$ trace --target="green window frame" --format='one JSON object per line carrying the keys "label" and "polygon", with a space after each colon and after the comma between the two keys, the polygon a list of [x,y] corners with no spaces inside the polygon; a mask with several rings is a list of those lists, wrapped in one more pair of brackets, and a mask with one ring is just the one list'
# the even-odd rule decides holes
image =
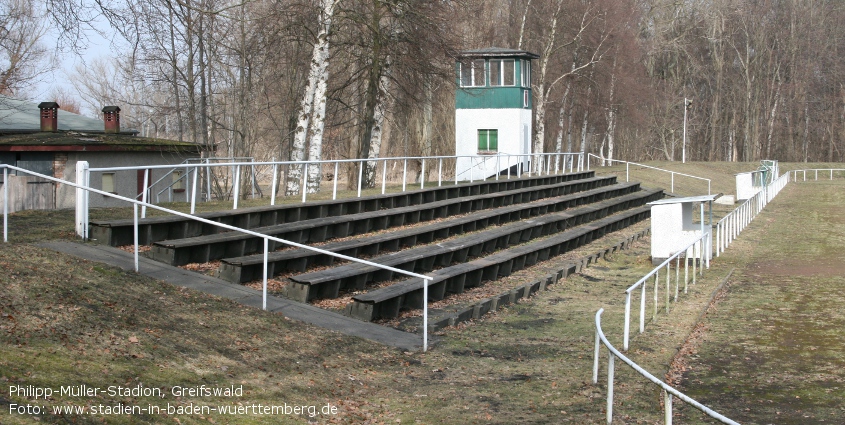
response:
{"label": "green window frame", "polygon": [[498,129],[478,129],[478,150],[481,152],[498,152]]}

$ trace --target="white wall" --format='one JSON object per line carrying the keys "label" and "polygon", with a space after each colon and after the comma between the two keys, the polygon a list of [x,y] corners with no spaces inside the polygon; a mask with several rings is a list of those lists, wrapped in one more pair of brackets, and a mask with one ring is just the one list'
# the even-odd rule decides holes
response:
{"label": "white wall", "polygon": [[753,172],[741,173],[736,175],[736,185],[737,201],[750,199],[762,189],[762,186],[754,185],[754,176],[760,172]]}
{"label": "white wall", "polygon": [[[532,113],[530,109],[456,109],[456,155],[478,155],[478,144],[477,129],[498,129],[498,153],[511,155],[530,154],[532,129],[531,124]],[[472,168],[472,179],[476,180],[494,175],[499,171],[507,168],[508,158],[502,155],[498,160],[498,169],[496,155],[491,155],[485,160],[476,159]],[[458,180],[470,180],[470,174],[471,162],[469,158],[459,158],[457,162]],[[518,157],[510,157],[511,167],[519,162]]]}
{"label": "white wall", "polygon": [[[185,159],[199,156],[195,154],[188,155],[162,152],[69,152],[64,174],[56,177],[75,182],[77,161],[84,160],[89,162],[89,168],[122,167],[143,165],[158,165],[179,164]],[[115,189],[118,195],[131,198],[137,196],[138,182],[137,171],[115,171]],[[75,188],[59,185],[56,191],[56,208],[75,208]],[[99,194],[90,194],[89,205],[93,207],[126,206],[125,203]],[[90,178],[91,188],[102,189],[102,172],[92,172]],[[170,171],[170,169],[151,170],[151,184]],[[154,194],[173,182],[168,177],[152,189]],[[185,193],[174,194],[174,201],[186,201]],[[166,193],[162,193],[162,202],[167,201]]]}
{"label": "white wall", "polygon": [[[701,236],[701,223],[693,223],[693,203],[689,202],[679,203],[651,205],[651,254],[653,263],[658,264],[671,256]],[[711,226],[705,223],[704,228],[705,232],[711,232]],[[688,252],[688,257],[692,258],[692,252]],[[694,258],[700,258],[699,254]]]}

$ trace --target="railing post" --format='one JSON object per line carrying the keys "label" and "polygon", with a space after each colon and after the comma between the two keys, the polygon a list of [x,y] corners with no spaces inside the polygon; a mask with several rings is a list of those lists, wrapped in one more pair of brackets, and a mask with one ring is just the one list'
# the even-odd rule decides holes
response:
{"label": "railing post", "polygon": [[[234,186],[233,187],[233,209],[237,210],[238,203],[239,199],[240,181],[240,166],[239,164],[235,166],[235,173],[233,181]],[[304,193],[305,187],[304,188],[305,177],[305,168],[303,165],[303,180],[301,189]]]}
{"label": "railing post", "polygon": [[[675,293],[675,300],[677,303],[678,297],[680,279],[679,277],[680,269],[680,256],[679,254],[676,258],[676,276],[675,284],[676,282]],[[687,288],[685,284],[685,288],[684,293],[687,294]]]}
{"label": "railing post", "polygon": [[[275,201],[278,181],[278,164],[274,163],[273,165],[272,170],[273,177],[272,180],[270,197],[271,197],[270,205],[273,206],[275,205]],[[275,158],[272,159],[275,163]]]}
{"label": "railing post", "polygon": [[674,187],[674,172],[670,172],[671,176],[671,190],[673,194],[675,192]]}
{"label": "railing post", "polygon": [[631,299],[631,294],[628,290],[626,293],[625,310],[624,322],[623,341],[623,348],[626,352],[628,349],[629,335],[630,321]]}
{"label": "railing post", "polygon": [[[149,187],[148,189],[150,169],[145,169],[143,181],[143,188],[142,201],[143,203],[141,211],[141,218],[146,218],[146,205],[148,197]],[[86,182],[86,186],[88,186],[88,182]]]}
{"label": "railing post", "polygon": [[263,237],[263,267],[262,290],[262,308],[265,312],[267,309],[268,287],[268,261],[269,241],[267,237]]}
{"label": "railing post", "polygon": [[646,283],[644,279],[641,286],[640,316],[640,320],[639,333],[643,333],[644,331],[645,318],[646,300]]}
{"label": "railing post", "polygon": [[307,199],[307,180],[308,163],[304,163],[303,166],[303,170],[301,188],[302,199],[302,203],[305,203]]}
{"label": "railing post", "polygon": [[[77,188],[75,193],[76,197],[76,231],[85,241],[88,237],[88,191],[81,188]],[[88,183],[90,174],[88,161],[77,161],[76,166],[76,183],[84,187],[89,187]],[[6,217],[8,209],[8,168],[4,168],[4,236],[5,230]]]}
{"label": "railing post", "polygon": [[653,296],[654,300],[653,317],[653,321],[657,319],[656,318],[658,310],[659,300],[658,296],[659,282],[659,271],[655,271],[654,282],[654,294]]}
{"label": "railing post", "polygon": [[386,184],[387,164],[387,159],[383,160],[383,164],[382,183],[382,194],[385,194],[386,190]]}
{"label": "railing post", "polygon": [[403,167],[403,171],[402,188],[402,192],[405,192],[406,188],[406,184],[407,166],[407,158],[404,159]]}
{"label": "railing post", "polygon": [[442,166],[443,158],[441,157],[439,158],[438,159],[438,187],[441,187],[442,185]]}
{"label": "railing post", "polygon": [[[191,208],[190,210],[191,214],[195,214],[196,199],[198,172],[199,166],[194,167],[192,183],[191,196],[190,203],[191,201]],[[274,182],[274,186],[273,193],[275,193],[275,179]]]}
{"label": "railing post", "polygon": [[499,179],[499,175],[501,170],[500,166],[501,162],[500,160],[500,156],[497,152],[496,159],[496,169],[495,180],[498,181]]}
{"label": "railing post", "polygon": [[133,232],[134,254],[134,264],[135,272],[138,273],[139,271],[139,239],[138,216],[138,204],[133,202]]}
{"label": "railing post", "polygon": [[[666,311],[667,315],[670,310],[671,288],[671,282],[670,263],[667,263],[666,270],[666,293],[665,297]],[[677,302],[677,294],[675,299]]]}
{"label": "railing post", "polygon": [[629,174],[630,163],[628,162],[626,162],[626,182],[628,182],[630,181]]}
{"label": "railing post", "polygon": [[430,283],[430,279],[423,279],[423,343],[423,352],[427,352],[428,346],[428,288]]}
{"label": "railing post", "polygon": [[[8,242],[8,205],[9,201],[8,190],[9,183],[8,176],[8,168],[4,167],[3,172],[3,177],[4,194],[3,203],[3,238],[4,242]],[[77,209],[77,218],[79,213],[79,209]],[[79,189],[76,190],[79,191]]]}
{"label": "railing post", "polygon": [[609,354],[608,369],[608,382],[607,386],[608,390],[607,405],[607,423],[610,424],[612,423],[613,394],[614,368],[614,355],[611,351]]}
{"label": "railing post", "polygon": [[598,329],[597,328],[595,333],[594,350],[593,375],[593,382],[594,384],[598,383],[599,360],[600,348],[600,338]]}
{"label": "railing post", "polygon": [[421,179],[420,185],[420,189],[424,189],[425,175],[425,169],[426,171],[425,162],[425,158],[423,158],[421,164],[420,181]]}
{"label": "railing post", "polygon": [[672,425],[672,394],[665,390],[663,390],[664,400],[664,410],[665,414],[664,416],[666,425]]}
{"label": "railing post", "polygon": [[339,178],[339,161],[335,161],[334,171],[333,186],[333,194],[332,199],[335,200],[337,199],[337,186]]}
{"label": "railing post", "polygon": [[359,161],[359,167],[357,191],[357,197],[361,197],[362,180],[363,174],[364,163],[363,161]]}

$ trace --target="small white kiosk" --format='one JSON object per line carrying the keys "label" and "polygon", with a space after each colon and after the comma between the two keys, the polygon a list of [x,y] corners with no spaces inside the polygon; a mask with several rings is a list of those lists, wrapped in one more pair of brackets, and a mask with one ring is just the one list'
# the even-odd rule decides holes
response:
{"label": "small white kiosk", "polygon": [[[722,194],[716,194],[692,197],[674,198],[668,198],[648,203],[651,207],[651,255],[653,264],[658,265],[706,233],[712,234],[712,202]],[[698,258],[709,262],[712,252],[708,243],[704,248],[698,252],[688,251],[685,258]],[[694,207],[696,203],[700,204],[699,223],[693,223]],[[704,204],[707,203],[709,208],[709,218],[705,217]]]}
{"label": "small white kiosk", "polygon": [[754,171],[736,174],[736,185],[737,201],[750,199],[764,188],[764,171],[756,170],[758,171]]}
{"label": "small white kiosk", "polygon": [[775,160],[763,160],[759,169],[754,171],[736,174],[736,197],[737,201],[750,199],[765,188],[767,184],[773,182],[773,180],[779,176],[779,163]]}

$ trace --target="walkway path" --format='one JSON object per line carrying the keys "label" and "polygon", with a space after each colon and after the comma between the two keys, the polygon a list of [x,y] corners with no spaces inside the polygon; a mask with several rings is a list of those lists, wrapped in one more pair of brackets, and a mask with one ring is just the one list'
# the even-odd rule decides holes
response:
{"label": "walkway path", "polygon": [[[267,305],[268,311],[282,314],[287,317],[339,332],[347,335],[356,336],[409,351],[416,351],[422,349],[422,340],[421,336],[379,325],[360,321],[337,313],[278,297],[268,296]],[[230,299],[245,305],[258,308],[262,308],[262,292],[257,290],[161,263],[144,257],[139,257],[139,268],[141,274],[179,286]],[[39,244],[40,246],[89,260],[115,266],[125,270],[134,270],[134,256],[130,253],[108,246],[88,243],[77,243],[66,241],[52,241]]]}

